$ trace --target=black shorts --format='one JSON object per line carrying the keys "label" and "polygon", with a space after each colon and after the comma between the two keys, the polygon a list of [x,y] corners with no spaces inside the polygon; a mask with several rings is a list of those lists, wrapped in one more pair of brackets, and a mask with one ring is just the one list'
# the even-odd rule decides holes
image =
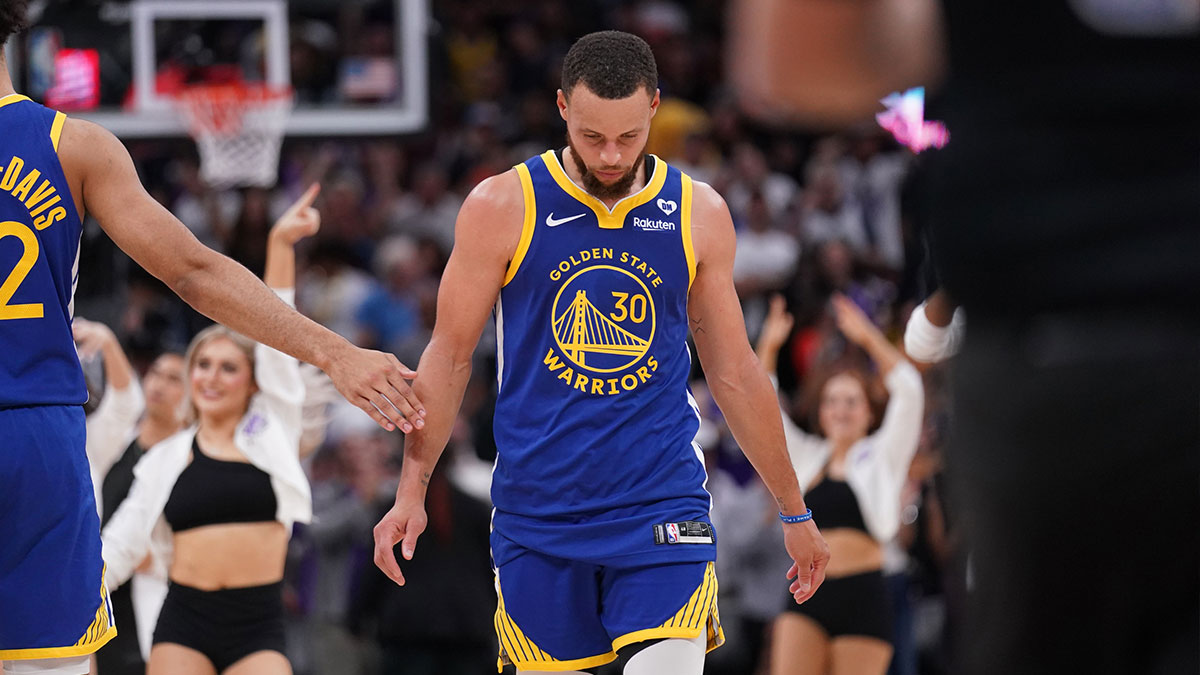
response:
{"label": "black shorts", "polygon": [[972,313],[969,334],[951,370],[955,400],[952,451],[947,453],[956,526],[971,554],[972,590],[967,595],[960,660],[953,672],[974,675],[1086,673],[1090,675],[1196,675],[1200,670],[1200,482],[1200,332],[1194,309],[1183,316],[1152,307],[1138,312],[1117,307],[1113,311],[1006,320]]}
{"label": "black shorts", "polygon": [[881,572],[873,571],[840,578],[826,578],[812,598],[797,606],[788,593],[786,610],[808,617],[820,625],[831,639],[842,636],[863,636],[877,638],[891,644],[893,639],[893,612],[885,581]]}
{"label": "black shorts", "polygon": [[196,650],[208,657],[219,673],[238,661],[255,652],[267,650],[285,654],[284,614],[282,599],[282,582],[262,586],[206,591],[171,582],[154,633],[154,644],[174,643]]}

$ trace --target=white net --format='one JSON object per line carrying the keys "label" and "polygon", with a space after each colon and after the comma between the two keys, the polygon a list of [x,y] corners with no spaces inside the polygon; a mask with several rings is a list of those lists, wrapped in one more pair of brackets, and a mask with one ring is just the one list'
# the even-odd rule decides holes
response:
{"label": "white net", "polygon": [[249,186],[269,187],[277,183],[278,161],[284,128],[293,106],[291,89],[240,85],[191,87],[177,98],[177,104],[198,146],[201,163],[201,179],[213,188]]}

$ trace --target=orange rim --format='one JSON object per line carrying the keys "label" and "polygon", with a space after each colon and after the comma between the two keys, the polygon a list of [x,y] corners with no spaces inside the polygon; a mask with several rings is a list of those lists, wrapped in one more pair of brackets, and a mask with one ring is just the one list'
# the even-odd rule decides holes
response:
{"label": "orange rim", "polygon": [[291,87],[264,85],[232,84],[206,85],[187,86],[176,98],[176,103],[190,111],[189,119],[193,134],[204,133],[236,133],[240,128],[245,111],[290,101],[293,93]]}

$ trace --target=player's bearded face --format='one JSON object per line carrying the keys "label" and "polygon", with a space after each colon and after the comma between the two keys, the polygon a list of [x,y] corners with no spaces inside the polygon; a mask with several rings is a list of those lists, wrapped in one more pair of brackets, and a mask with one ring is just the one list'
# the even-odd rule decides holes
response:
{"label": "player's bearded face", "polygon": [[588,193],[602,200],[615,200],[627,196],[643,165],[651,121],[659,104],[658,92],[641,87],[625,98],[607,99],[596,95],[582,82],[573,88],[569,102],[565,93],[559,89],[557,101],[561,117],[567,122],[567,140],[574,168],[581,178],[582,186]]}
{"label": "player's bearded face", "polygon": [[[637,177],[639,169],[645,159],[645,142],[631,164],[627,166],[598,166],[594,168],[588,166],[568,131],[567,140],[575,166],[582,178],[584,189],[592,195],[600,199],[618,199],[627,196],[630,189]],[[615,172],[622,171],[620,177],[606,181],[599,176],[596,172]]]}

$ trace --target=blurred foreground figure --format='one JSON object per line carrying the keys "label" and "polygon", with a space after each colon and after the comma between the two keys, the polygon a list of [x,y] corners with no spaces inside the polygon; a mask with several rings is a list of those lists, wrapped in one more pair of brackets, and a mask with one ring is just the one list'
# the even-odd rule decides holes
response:
{"label": "blurred foreground figure", "polygon": [[[1023,0],[1015,3],[946,2],[941,19],[948,75],[931,117],[944,120],[953,137],[947,148],[930,153],[926,184],[937,269],[945,288],[971,319],[955,368],[955,424],[950,470],[964,514],[970,561],[970,612],[959,673],[1200,673],[1200,311],[1200,67],[1200,3]],[[770,98],[774,118],[811,119],[815,94],[767,68],[768,79],[755,82],[754,66],[769,58],[791,66],[803,48],[789,31],[819,32],[832,11],[820,2],[741,2],[738,43],[752,52],[736,62],[734,81],[749,83],[750,104]],[[918,49],[934,25],[903,33],[904,23],[883,21],[906,2],[853,3],[858,23],[831,26],[878,50],[871,54],[829,51],[823,65],[864,101],[929,80],[931,73],[865,72],[854,65],[889,61],[886,51],[898,45]],[[838,111],[847,118],[868,112],[849,104]],[[743,32],[754,25],[771,25],[766,37]]]}

